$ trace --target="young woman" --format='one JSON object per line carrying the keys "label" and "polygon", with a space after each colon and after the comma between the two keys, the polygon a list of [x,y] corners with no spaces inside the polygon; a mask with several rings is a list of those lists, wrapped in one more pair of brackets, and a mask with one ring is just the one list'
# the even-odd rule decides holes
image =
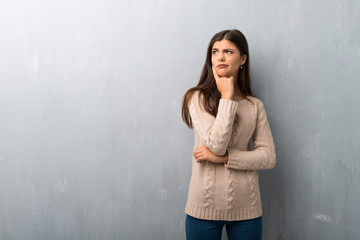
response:
{"label": "young woman", "polygon": [[[257,169],[272,169],[276,163],[275,149],[272,136],[263,103],[253,95],[250,87],[249,58],[248,44],[244,35],[239,30],[225,30],[214,35],[209,44],[206,59],[198,85],[188,90],[183,98],[182,117],[188,127],[194,129],[194,148],[192,162],[192,173],[185,212],[186,216],[186,235],[188,240],[203,240],[221,239],[223,225],[226,226],[227,235],[229,240],[242,239],[249,239],[260,240],[262,235],[262,211]],[[253,141],[254,149],[249,148],[251,139]]]}

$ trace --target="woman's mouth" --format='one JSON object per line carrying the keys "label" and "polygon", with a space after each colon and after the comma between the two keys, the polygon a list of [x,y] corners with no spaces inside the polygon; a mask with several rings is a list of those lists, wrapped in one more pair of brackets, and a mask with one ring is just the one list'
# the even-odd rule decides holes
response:
{"label": "woman's mouth", "polygon": [[224,68],[228,66],[229,65],[221,64],[216,67],[220,68]]}

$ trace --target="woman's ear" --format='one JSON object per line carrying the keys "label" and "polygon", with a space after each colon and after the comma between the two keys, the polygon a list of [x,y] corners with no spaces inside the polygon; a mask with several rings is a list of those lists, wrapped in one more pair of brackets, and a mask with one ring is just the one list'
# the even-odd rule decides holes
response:
{"label": "woman's ear", "polygon": [[247,55],[243,54],[245,55],[241,56],[241,65],[244,65],[247,59]]}

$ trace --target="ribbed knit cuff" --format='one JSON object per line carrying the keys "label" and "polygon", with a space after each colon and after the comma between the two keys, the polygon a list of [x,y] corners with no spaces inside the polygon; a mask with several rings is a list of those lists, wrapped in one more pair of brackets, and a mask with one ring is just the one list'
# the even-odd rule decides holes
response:
{"label": "ribbed knit cuff", "polygon": [[235,112],[237,108],[238,104],[238,103],[229,99],[220,99],[218,109],[219,112],[234,113],[234,117],[235,116]]}
{"label": "ribbed knit cuff", "polygon": [[[237,153],[231,148],[229,148],[227,149],[228,157],[228,161],[225,165],[225,167],[230,168],[238,168],[239,163],[239,159],[238,160],[234,160],[236,159],[234,155]],[[239,158],[238,156],[236,157]]]}

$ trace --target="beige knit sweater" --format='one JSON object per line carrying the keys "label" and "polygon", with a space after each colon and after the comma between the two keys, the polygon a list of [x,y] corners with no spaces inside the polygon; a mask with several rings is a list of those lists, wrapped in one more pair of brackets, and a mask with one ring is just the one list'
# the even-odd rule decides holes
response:
{"label": "beige knit sweater", "polygon": [[[264,107],[260,100],[251,96],[247,99],[239,100],[220,99],[218,111],[216,118],[205,111],[202,106],[203,98],[197,90],[192,97],[189,103],[189,109],[194,131],[194,149],[199,146],[206,145],[214,154],[223,155],[228,152],[229,158],[227,164],[217,164],[207,161],[197,162],[193,155],[192,162],[192,171],[185,213],[196,218],[212,220],[240,220],[256,218],[262,215],[261,201],[257,169],[270,169],[274,167],[276,160],[274,143]],[[253,136],[254,150],[250,149],[250,142]]]}

